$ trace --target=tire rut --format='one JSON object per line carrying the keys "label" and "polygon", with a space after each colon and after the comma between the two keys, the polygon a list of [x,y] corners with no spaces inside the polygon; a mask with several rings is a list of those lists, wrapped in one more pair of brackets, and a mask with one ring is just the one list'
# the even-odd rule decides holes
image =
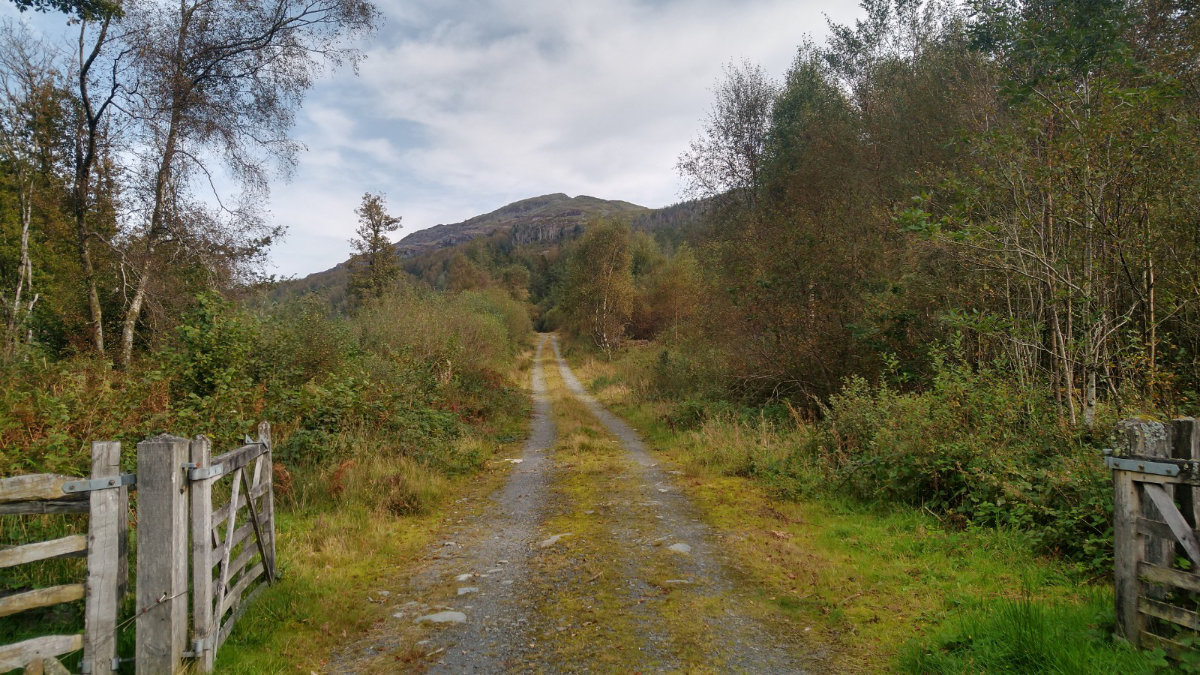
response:
{"label": "tire rut", "polygon": [[[531,376],[533,410],[530,435],[504,486],[492,495],[487,516],[461,522],[447,533],[441,545],[427,556],[424,567],[410,579],[409,588],[397,595],[417,598],[394,607],[393,620],[377,628],[369,637],[335,655],[329,666],[329,672],[393,672],[404,667],[426,669],[432,672],[504,672],[527,658],[530,642],[526,637],[536,619],[536,608],[531,603],[529,561],[544,513],[552,463],[547,456],[557,438],[552,406],[547,393],[543,366],[545,335],[537,344]],[[447,611],[463,612],[466,622],[432,627],[427,622],[415,623],[420,617]],[[397,662],[406,649],[416,651],[407,667]],[[465,587],[478,590],[460,594]]]}

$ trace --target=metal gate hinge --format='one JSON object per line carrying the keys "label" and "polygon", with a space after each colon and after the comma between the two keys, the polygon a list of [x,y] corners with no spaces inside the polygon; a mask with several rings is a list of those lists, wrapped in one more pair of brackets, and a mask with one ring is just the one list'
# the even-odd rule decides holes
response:
{"label": "metal gate hinge", "polygon": [[136,485],[136,474],[122,474],[118,476],[70,481],[63,484],[63,492],[69,494],[116,488],[127,486]]}
{"label": "metal gate hinge", "polygon": [[194,463],[185,463],[182,467],[186,470],[188,479],[194,481],[207,479],[216,476],[221,476],[225,474],[223,463],[214,464],[207,467],[199,467]]}

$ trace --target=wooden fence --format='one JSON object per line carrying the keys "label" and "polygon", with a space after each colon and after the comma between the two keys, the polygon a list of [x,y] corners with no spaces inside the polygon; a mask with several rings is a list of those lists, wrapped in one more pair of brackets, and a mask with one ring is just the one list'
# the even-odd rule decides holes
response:
{"label": "wooden fence", "polygon": [[1160,647],[1171,653],[1196,649],[1191,643],[1200,629],[1200,551],[1196,528],[1200,513],[1200,430],[1193,418],[1183,418],[1164,423],[1127,420],[1117,425],[1118,449],[1106,459],[1114,480],[1114,552],[1117,634],[1136,647]]}
{"label": "wooden fence", "polygon": [[[265,422],[259,426],[259,439],[230,452],[212,458],[209,440],[203,436],[190,440],[164,434],[137,444],[137,475],[119,475],[120,446],[116,443],[93,443],[93,475],[89,481],[49,475],[31,475],[0,479],[0,514],[90,513],[88,534],[0,549],[0,568],[67,556],[87,555],[87,582],[0,596],[0,617],[35,608],[84,599],[85,624],[83,634],[46,636],[0,647],[0,672],[23,667],[30,671],[54,672],[58,656],[83,649],[83,673],[107,673],[117,669],[117,610],[127,590],[128,488],[136,482],[138,493],[137,564],[135,584],[135,668],[138,673],[173,673],[189,658],[201,672],[211,672],[215,655],[255,593],[276,578],[274,515],[270,429]],[[213,510],[214,488],[229,477],[229,502]],[[189,625],[189,596],[193,607]]]}
{"label": "wooden fence", "polygon": [[63,557],[86,556],[87,582],[30,590],[0,597],[0,617],[81,599],[85,600],[85,626],[82,634],[43,636],[0,647],[0,672],[21,668],[46,672],[66,672],[56,658],[83,649],[82,672],[100,673],[116,670],[117,611],[127,580],[128,477],[119,475],[120,444],[111,442],[92,443],[92,479],[84,480],[49,474],[29,475],[0,479],[0,515],[88,513],[88,535],[73,535],[49,541],[35,542],[0,550],[0,569]]}

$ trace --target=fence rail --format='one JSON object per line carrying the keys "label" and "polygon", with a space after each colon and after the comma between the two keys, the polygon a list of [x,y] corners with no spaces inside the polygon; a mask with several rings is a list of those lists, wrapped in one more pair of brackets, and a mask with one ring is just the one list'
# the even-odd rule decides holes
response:
{"label": "fence rail", "polygon": [[[121,599],[127,594],[129,485],[136,482],[138,491],[138,550],[135,589],[136,669],[137,673],[169,673],[179,671],[185,658],[193,658],[200,672],[212,671],[215,654],[255,595],[276,578],[273,479],[270,426],[260,423],[258,440],[213,458],[209,440],[201,436],[190,440],[162,434],[137,444],[137,477],[119,474],[120,444],[113,442],[93,442],[90,480],[43,473],[0,479],[0,515],[88,513],[88,532],[0,549],[0,569],[66,557],[86,557],[86,581],[0,595],[0,617],[84,599],[83,633],[43,636],[0,647],[0,672],[21,668],[34,672],[64,672],[58,657],[81,649],[83,673],[105,673],[117,670],[117,614]],[[214,488],[228,478],[230,500],[214,510]],[[189,626],[189,595],[194,606]]]}
{"label": "fence rail", "polygon": [[1136,647],[1160,647],[1173,654],[1192,649],[1181,639],[1200,631],[1200,576],[1191,570],[1200,569],[1200,541],[1196,528],[1200,513],[1200,429],[1193,418],[1182,418],[1166,423],[1126,420],[1119,424],[1116,432],[1121,446],[1105,461],[1113,470],[1114,492],[1114,579],[1118,635]]}
{"label": "fence rail", "polygon": [[[85,513],[89,515],[87,535],[72,535],[48,541],[34,542],[0,550],[0,569],[30,564],[58,558],[87,556],[87,576],[85,582],[29,590],[0,597],[0,617],[85,599],[84,631],[77,634],[40,636],[0,647],[0,672],[20,668],[48,672],[63,671],[57,658],[72,652],[83,650],[82,670],[86,673],[111,672],[116,656],[116,618],[119,598],[124,592],[126,561],[128,487],[124,481],[87,490],[74,490],[77,479],[53,474],[37,474],[0,479],[0,514],[42,514]],[[119,475],[120,444],[111,442],[92,443],[92,479],[103,483]]]}

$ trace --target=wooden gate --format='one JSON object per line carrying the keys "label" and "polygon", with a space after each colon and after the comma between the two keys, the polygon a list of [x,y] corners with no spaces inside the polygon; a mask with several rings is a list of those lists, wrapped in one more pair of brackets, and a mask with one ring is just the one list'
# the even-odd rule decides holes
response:
{"label": "wooden gate", "polygon": [[[44,474],[0,478],[0,515],[43,514],[90,514],[88,533],[0,549],[0,569],[68,556],[87,557],[87,581],[6,594],[0,591],[0,617],[85,599],[83,634],[47,635],[0,647],[0,672],[29,667],[39,672],[61,672],[60,656],[83,649],[82,672],[105,673],[117,670],[117,612],[128,582],[128,487],[136,482],[139,488],[135,621],[136,641],[134,660],[138,674],[178,672],[187,656],[194,658],[201,671],[211,671],[216,652],[254,595],[277,577],[274,528],[273,469],[269,424],[261,423],[257,441],[213,458],[207,437],[190,440],[164,434],[138,443],[136,476],[119,474],[120,443],[94,442],[91,480]],[[189,595],[192,600],[191,650],[187,644]],[[214,494],[229,500],[214,511]],[[189,562],[193,572],[188,584]]]}
{"label": "wooden gate", "polygon": [[[276,578],[273,489],[273,468],[269,425],[264,421],[259,427],[259,440],[212,458],[209,440],[199,436],[191,442],[192,465],[189,470],[193,553],[193,654],[197,664],[205,673],[212,670],[216,652],[228,637],[235,623],[254,595]],[[214,510],[214,488],[228,487],[228,502]]]}
{"label": "wooden gate", "polygon": [[1172,653],[1196,648],[1190,644],[1200,630],[1200,547],[1195,526],[1200,519],[1200,436],[1195,419],[1184,418],[1165,423],[1126,420],[1118,425],[1117,436],[1122,447],[1105,459],[1114,473],[1114,551],[1117,633],[1136,647],[1160,647]]}
{"label": "wooden gate", "polygon": [[0,479],[0,515],[55,514],[89,514],[88,535],[72,535],[49,541],[35,542],[0,550],[0,569],[58,558],[87,556],[86,582],[30,590],[0,597],[0,617],[67,602],[85,600],[83,634],[47,635],[0,647],[0,672],[21,668],[50,672],[66,672],[58,661],[60,656],[83,649],[82,672],[87,673],[108,673],[117,669],[117,611],[127,585],[128,487],[133,477],[119,474],[120,443],[112,442],[92,443],[92,479],[79,479],[49,474],[26,475]]}

